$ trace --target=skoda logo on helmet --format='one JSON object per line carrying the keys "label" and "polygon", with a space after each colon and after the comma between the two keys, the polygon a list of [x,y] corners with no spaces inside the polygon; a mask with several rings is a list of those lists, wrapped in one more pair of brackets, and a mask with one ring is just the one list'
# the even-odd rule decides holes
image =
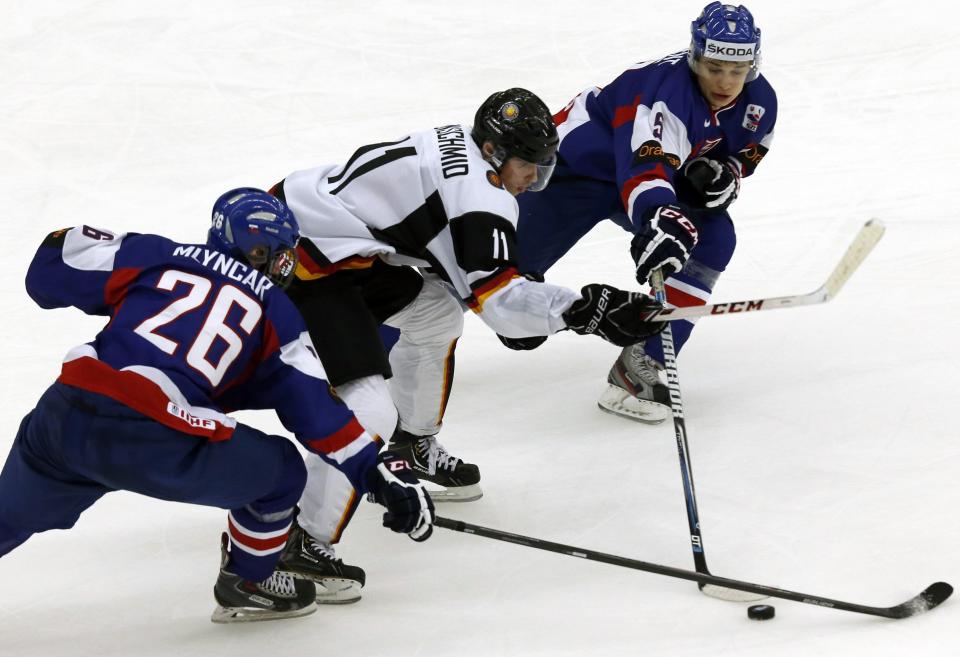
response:
{"label": "skoda logo on helmet", "polygon": [[719,41],[711,39],[707,39],[705,45],[704,53],[706,57],[728,61],[753,61],[755,57],[756,43],[732,43]]}
{"label": "skoda logo on helmet", "polygon": [[517,103],[510,101],[501,106],[500,110],[500,114],[503,119],[507,121],[514,121],[520,116],[520,109]]}

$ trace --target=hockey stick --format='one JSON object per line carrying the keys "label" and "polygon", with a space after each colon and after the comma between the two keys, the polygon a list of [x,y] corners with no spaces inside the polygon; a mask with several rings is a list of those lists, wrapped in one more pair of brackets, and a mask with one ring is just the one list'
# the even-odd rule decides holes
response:
{"label": "hockey stick", "polygon": [[824,303],[834,298],[846,282],[867,256],[886,231],[883,223],[876,219],[870,219],[860,230],[837,265],[824,284],[815,291],[805,294],[741,301],[711,304],[680,308],[667,308],[644,315],[644,319],[648,321],[659,319],[686,319],[710,315],[724,315]]}
{"label": "hockey stick", "polygon": [[[660,335],[663,353],[678,452],[695,570],[700,573],[709,574],[705,556],[693,479],[692,466],[687,438],[675,350],[671,325],[668,323]],[[736,590],[727,589],[710,584],[700,583],[699,588],[704,594],[724,600],[744,602],[757,600],[762,598],[755,595]],[[662,271],[658,269],[651,273],[651,283],[655,297],[661,304],[666,304],[666,296]]]}
{"label": "hockey stick", "polygon": [[936,582],[914,597],[900,604],[890,607],[876,607],[840,601],[813,595],[762,585],[642,561],[501,531],[442,517],[436,517],[434,525],[441,528],[488,538],[603,563],[697,582],[701,584],[758,594],[764,597],[774,597],[824,607],[895,619],[911,617],[933,609],[949,598],[954,588],[946,582]]}

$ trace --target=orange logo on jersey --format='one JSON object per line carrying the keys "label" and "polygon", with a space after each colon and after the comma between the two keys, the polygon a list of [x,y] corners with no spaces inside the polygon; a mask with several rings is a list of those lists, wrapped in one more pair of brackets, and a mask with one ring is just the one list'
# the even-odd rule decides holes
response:
{"label": "orange logo on jersey", "polygon": [[497,173],[491,170],[486,171],[486,175],[488,182],[496,188],[503,189],[503,186],[501,178]]}

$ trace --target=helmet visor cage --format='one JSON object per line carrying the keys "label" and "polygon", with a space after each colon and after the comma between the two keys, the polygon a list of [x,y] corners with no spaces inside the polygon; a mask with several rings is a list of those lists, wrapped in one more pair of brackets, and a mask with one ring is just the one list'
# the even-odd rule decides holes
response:
{"label": "helmet visor cage", "polygon": [[546,160],[536,163],[528,163],[536,167],[537,171],[537,176],[536,181],[531,184],[527,189],[527,191],[537,192],[543,190],[548,184],[556,165],[557,160],[555,155],[551,155]]}
{"label": "helmet visor cage", "polygon": [[275,285],[284,289],[288,287],[294,275],[299,260],[295,248],[284,247],[273,251],[268,244],[258,244],[247,251],[245,257],[251,266],[261,272]]}

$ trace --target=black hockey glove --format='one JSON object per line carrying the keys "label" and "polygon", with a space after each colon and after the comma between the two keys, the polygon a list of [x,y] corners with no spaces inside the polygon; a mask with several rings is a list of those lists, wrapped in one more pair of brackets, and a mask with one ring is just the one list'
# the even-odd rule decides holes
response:
{"label": "black hockey glove", "polygon": [[[547,340],[547,336],[536,336],[517,338],[512,338],[497,334],[498,339],[507,347],[513,350],[532,350],[540,346]],[[523,274],[527,279],[537,282],[544,282],[544,276],[537,272],[531,272]]]}
{"label": "black hockey glove", "polygon": [[684,174],[699,197],[704,208],[719,211],[726,210],[737,197],[740,189],[740,174],[739,169],[729,162],[723,162],[701,157],[693,160],[684,166]]}
{"label": "black hockey glove", "polygon": [[589,284],[581,289],[582,299],[573,303],[563,316],[568,328],[582,335],[595,334],[616,345],[622,347],[634,344],[663,330],[666,322],[647,322],[642,319],[644,314],[662,309],[662,305],[653,298],[641,293],[629,292],[604,284]]}
{"label": "black hockey glove", "polygon": [[497,335],[500,341],[507,347],[513,350],[532,350],[540,346],[547,340],[547,336],[536,336],[517,338],[511,338],[498,334]]}
{"label": "black hockey glove", "polygon": [[383,514],[383,525],[396,532],[408,534],[414,541],[425,541],[432,533],[432,527],[435,517],[434,505],[428,493],[413,473],[407,461],[390,451],[384,451],[379,454],[376,466],[368,471],[367,478],[369,494],[374,501],[386,507],[387,511]]}
{"label": "black hockey glove", "polygon": [[631,242],[630,251],[636,265],[636,280],[642,284],[647,282],[652,271],[661,268],[665,278],[681,270],[688,259],[693,248],[697,244],[698,236],[696,228],[678,206],[668,205],[653,209],[648,225],[634,236]]}

